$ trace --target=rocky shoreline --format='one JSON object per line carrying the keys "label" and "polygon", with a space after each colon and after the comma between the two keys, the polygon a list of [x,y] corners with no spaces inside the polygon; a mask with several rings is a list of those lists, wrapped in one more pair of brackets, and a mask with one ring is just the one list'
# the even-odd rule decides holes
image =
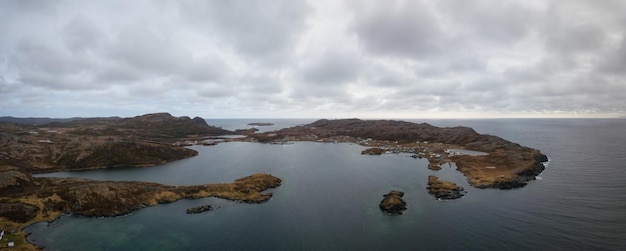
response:
{"label": "rocky shoreline", "polygon": [[[0,122],[0,229],[15,229],[14,238],[22,238],[15,243],[26,243],[22,228],[35,222],[52,221],[61,215],[70,214],[94,217],[124,215],[142,208],[184,199],[215,197],[247,203],[261,203],[269,200],[273,194],[262,191],[281,185],[281,179],[267,174],[256,174],[236,180],[232,183],[189,186],[169,186],[155,183],[131,181],[125,182],[100,181],[72,178],[34,178],[31,174],[61,171],[84,170],[121,167],[142,167],[158,165],[172,161],[196,156],[197,152],[178,143],[195,141],[217,135],[235,134],[230,131],[207,125],[203,118],[174,117],[166,113],[156,113],[128,118],[78,118],[70,120],[35,120],[51,122],[47,124],[17,124]],[[34,245],[19,245],[18,250],[38,250]]]}
{"label": "rocky shoreline", "polygon": [[[212,136],[234,134],[233,132],[210,126],[202,118],[174,117],[166,113],[157,113],[128,118],[97,118],[57,120],[45,125],[20,125],[0,122],[0,227],[7,229],[20,229],[35,222],[51,221],[63,214],[72,214],[88,216],[119,216],[146,207],[178,200],[208,197],[216,197],[248,203],[262,203],[269,200],[273,194],[261,192],[280,185],[282,180],[267,174],[256,174],[236,180],[231,183],[194,186],[169,186],[155,183],[98,181],[72,178],[32,178],[33,173],[122,167],[137,167],[159,165],[167,162],[196,156],[197,152],[179,142],[199,142]],[[522,187],[544,170],[547,157],[538,150],[518,145],[495,136],[479,134],[467,127],[440,128],[424,123],[420,124],[389,120],[360,120],[356,119],[328,120],[323,119],[309,124],[262,133],[252,129],[243,133],[246,137],[232,140],[265,143],[283,144],[295,141],[327,142],[331,143],[350,142],[367,147],[361,154],[376,155],[405,152],[429,161],[428,168],[435,171],[441,169],[441,164],[454,162],[458,170],[466,176],[470,185],[479,188],[512,189]],[[463,188],[433,176],[428,181],[428,191],[439,199],[457,199],[464,195]],[[392,191],[379,203],[379,208],[388,214],[401,214],[407,203],[402,199],[404,192]],[[451,148],[485,152],[484,156],[454,155],[446,151]],[[208,206],[191,209],[191,213],[212,209]],[[22,246],[27,250],[36,250],[35,246]]]}
{"label": "rocky shoreline", "polygon": [[256,174],[239,179],[231,183],[199,185],[191,186],[169,186],[156,183],[129,181],[125,182],[100,181],[72,178],[33,178],[30,174],[21,172],[13,168],[4,168],[0,173],[0,194],[4,195],[0,202],[0,223],[4,229],[20,229],[32,223],[53,220],[61,215],[69,214],[93,217],[125,215],[139,209],[165,203],[169,203],[182,199],[194,199],[208,197],[217,197],[247,203],[262,203],[272,198],[272,193],[262,193],[263,191],[280,186],[282,180],[269,174]]}
{"label": "rocky shoreline", "polygon": [[[435,171],[441,169],[440,165],[452,161],[461,173],[466,176],[469,184],[474,187],[481,188],[509,189],[523,187],[545,169],[544,162],[548,161],[547,156],[538,150],[523,146],[492,135],[480,134],[467,127],[456,127],[440,128],[424,123],[419,124],[409,122],[389,120],[371,120],[349,119],[328,120],[322,119],[309,124],[292,127],[270,132],[254,134],[243,140],[266,143],[300,141],[326,142],[331,143],[345,142],[354,143],[367,147],[361,154],[368,155],[380,155],[390,153],[408,153],[418,158],[427,158],[429,162],[428,168]],[[447,149],[461,149],[482,152],[486,154],[477,156],[461,154],[451,154]]]}

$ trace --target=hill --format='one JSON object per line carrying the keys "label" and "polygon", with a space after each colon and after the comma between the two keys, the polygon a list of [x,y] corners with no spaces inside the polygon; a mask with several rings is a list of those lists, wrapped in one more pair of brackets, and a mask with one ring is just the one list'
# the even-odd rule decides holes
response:
{"label": "hill", "polygon": [[35,173],[68,170],[102,168],[124,166],[150,166],[197,155],[197,151],[171,144],[177,141],[214,135],[233,134],[232,132],[208,125],[203,118],[175,117],[166,113],[156,113],[127,118],[84,118],[67,121],[56,121],[35,126],[22,124],[0,123],[0,166],[15,166]]}

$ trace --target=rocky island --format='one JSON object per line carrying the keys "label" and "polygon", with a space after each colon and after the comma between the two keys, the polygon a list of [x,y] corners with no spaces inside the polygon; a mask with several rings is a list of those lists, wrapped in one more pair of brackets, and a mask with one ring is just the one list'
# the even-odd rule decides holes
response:
{"label": "rocky island", "polygon": [[275,125],[273,123],[261,122],[252,122],[254,123],[249,123],[246,125],[257,126],[271,126]]}
{"label": "rocky island", "polygon": [[428,178],[428,193],[434,195],[438,199],[443,200],[447,200],[458,199],[464,196],[463,192],[465,188],[455,185],[457,184],[444,180],[440,180],[437,176],[430,175]]}
{"label": "rocky island", "polygon": [[208,211],[212,211],[213,209],[214,208],[210,205],[203,205],[201,206],[189,208],[186,211],[187,214],[196,214]]}
{"label": "rocky island", "polygon": [[407,203],[401,198],[404,196],[404,192],[394,190],[382,196],[385,198],[380,202],[379,207],[381,210],[389,214],[391,214],[398,215],[403,213],[401,212],[407,209]]}

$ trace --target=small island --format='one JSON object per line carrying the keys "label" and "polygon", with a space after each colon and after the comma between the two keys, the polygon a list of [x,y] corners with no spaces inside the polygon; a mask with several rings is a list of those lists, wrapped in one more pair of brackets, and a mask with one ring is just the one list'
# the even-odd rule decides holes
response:
{"label": "small island", "polygon": [[456,185],[456,184],[448,181],[442,180],[435,176],[431,175],[428,178],[428,193],[434,195],[436,199],[443,200],[449,200],[458,199],[464,196],[464,188]]}
{"label": "small island", "polygon": [[214,208],[210,205],[203,205],[201,206],[189,208],[186,210],[186,214],[197,214],[208,211],[212,211],[213,209]]}
{"label": "small island", "polygon": [[249,123],[246,125],[255,126],[271,126],[275,125],[273,123],[261,122],[252,122],[254,123]]}
{"label": "small island", "polygon": [[380,202],[379,207],[381,210],[389,214],[398,215],[403,214],[402,210],[403,211],[407,209],[407,203],[401,198],[404,196],[404,192],[394,190],[382,196],[385,198]]}
{"label": "small island", "polygon": [[376,147],[372,148],[368,148],[362,151],[361,154],[366,155],[382,155],[385,151],[384,149]]}

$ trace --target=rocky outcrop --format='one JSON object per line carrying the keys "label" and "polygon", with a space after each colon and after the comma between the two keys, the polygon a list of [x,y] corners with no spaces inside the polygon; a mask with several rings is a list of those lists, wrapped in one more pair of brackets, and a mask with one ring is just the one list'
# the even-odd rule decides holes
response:
{"label": "rocky outcrop", "polygon": [[70,169],[83,169],[127,166],[150,166],[160,164],[171,161],[192,157],[197,155],[196,151],[186,148],[176,146],[137,141],[106,141],[104,142],[95,142],[89,146],[85,146],[81,144],[69,144],[64,147],[66,150],[59,153],[51,162]]}
{"label": "rocky outcrop", "polygon": [[404,192],[394,190],[384,195],[384,199],[380,202],[379,207],[381,210],[389,214],[402,214],[402,210],[403,211],[407,209],[407,205],[405,201],[401,198],[404,196]]}
{"label": "rocky outcrop", "polygon": [[35,218],[35,217],[40,209],[36,206],[24,203],[14,202],[13,203],[9,202],[0,202],[0,217],[3,217],[11,221],[19,223],[25,223]]}
{"label": "rocky outcrop", "polygon": [[245,135],[250,135],[255,133],[260,130],[256,128],[249,128],[247,129],[237,129],[233,132],[236,134]]}
{"label": "rocky outcrop", "polygon": [[30,193],[36,189],[38,185],[31,181],[31,177],[27,174],[19,171],[15,168],[11,168],[0,172],[0,194],[5,196],[12,195],[20,195],[26,193]]}
{"label": "rocky outcrop", "polygon": [[212,211],[213,209],[214,208],[210,205],[203,205],[201,206],[189,208],[186,210],[186,214],[196,214],[208,211]]}
{"label": "rocky outcrop", "polygon": [[437,177],[432,175],[428,177],[428,193],[434,195],[436,199],[447,200],[457,199],[464,196],[464,188],[457,185],[449,181],[441,180]]}
{"label": "rocky outcrop", "polygon": [[428,168],[428,169],[432,170],[437,171],[442,169],[440,165],[442,164],[440,160],[438,159],[433,158],[429,158],[428,161],[429,161]]}
{"label": "rocky outcrop", "polygon": [[361,154],[366,155],[382,155],[385,151],[384,149],[378,148],[367,148],[361,152]]}
{"label": "rocky outcrop", "polygon": [[[37,214],[42,210],[48,212],[57,211],[86,216],[114,216],[126,214],[138,209],[162,203],[167,203],[186,198],[193,199],[207,197],[216,197],[249,203],[260,203],[271,199],[272,193],[260,193],[267,189],[277,187],[282,183],[280,179],[268,174],[256,174],[239,179],[231,183],[188,186],[169,186],[155,183],[127,181],[98,181],[74,178],[32,178],[30,175],[14,171],[3,171],[0,175],[5,180],[13,180],[27,178],[23,181],[37,188],[24,191],[17,191],[4,189],[3,192],[11,192],[15,194],[3,194],[6,200],[1,209],[20,219],[30,219],[33,211]],[[28,206],[26,202],[36,205],[40,205],[41,208]]]}

